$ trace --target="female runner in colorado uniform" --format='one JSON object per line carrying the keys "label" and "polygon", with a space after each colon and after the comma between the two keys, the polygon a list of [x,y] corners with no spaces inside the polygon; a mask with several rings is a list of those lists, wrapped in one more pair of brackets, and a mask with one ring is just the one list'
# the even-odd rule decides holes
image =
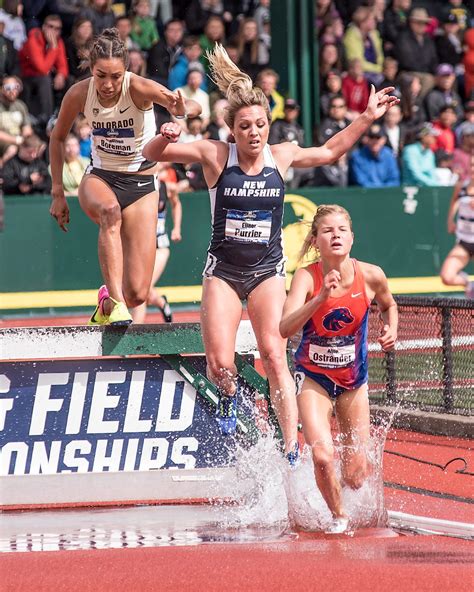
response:
{"label": "female runner in colorado uniform", "polygon": [[255,333],[262,362],[269,381],[271,398],[283,433],[287,458],[292,465],[297,460],[297,412],[294,383],[286,362],[286,340],[281,337],[278,326],[286,296],[284,258],[282,248],[282,227],[285,173],[289,167],[313,167],[335,161],[352,146],[373,121],[384,114],[398,99],[389,96],[390,88],[376,93],[373,88],[366,111],[349,126],[321,147],[301,148],[291,143],[267,145],[271,116],[267,99],[260,88],[253,88],[251,78],[239,70],[230,59],[222,46],[218,46],[208,55],[213,79],[230,103],[225,119],[235,139],[235,143],[207,140],[176,144],[181,128],[176,124],[164,124],[159,135],[145,147],[144,153],[147,158],[183,163],[201,162],[211,198],[212,236],[204,273],[201,322],[207,360],[208,377],[219,387],[221,395],[218,407],[218,419],[223,433],[233,433],[236,423],[236,369],[234,361],[236,335],[242,312],[242,300],[247,300],[247,310]]}
{"label": "female runner in colorado uniform", "polygon": [[303,329],[303,335],[295,356],[297,399],[305,440],[312,450],[316,482],[334,518],[328,532],[343,532],[348,527],[348,518],[342,504],[341,487],[333,465],[334,448],[330,425],[334,401],[343,448],[342,457],[342,482],[353,488],[361,486],[368,472],[367,460],[364,448],[368,441],[370,421],[368,394],[367,337],[369,307],[374,296],[378,304],[384,324],[379,342],[385,352],[393,349],[397,334],[398,317],[396,304],[389,290],[386,276],[379,267],[349,258],[353,242],[352,223],[348,212],[338,205],[323,205],[318,208],[302,250],[301,258],[313,247],[320,256],[317,262],[296,271],[280,322],[280,332],[283,337],[288,337]]}
{"label": "female runner in colorado uniform", "polygon": [[200,106],[193,101],[185,101],[179,93],[174,93],[157,83],[126,71],[128,64],[128,52],[115,29],[106,29],[96,40],[90,52],[89,64],[93,77],[74,84],[65,95],[58,118],[50,139],[50,157],[53,186],[50,212],[64,232],[69,221],[69,211],[62,185],[62,173],[64,158],[64,141],[77,115],[83,112],[92,130],[92,162],[79,187],[79,199],[82,209],[99,227],[98,250],[100,265],[105,284],[99,291],[97,306],[88,324],[129,324],[132,319],[127,308],[138,306],[146,299],[150,287],[155,257],[155,237],[158,202],[158,184],[155,173],[155,163],[146,160],[142,153],[143,146],[156,134],[153,103],[165,106],[174,117],[184,117],[186,113],[195,116],[200,113]]}

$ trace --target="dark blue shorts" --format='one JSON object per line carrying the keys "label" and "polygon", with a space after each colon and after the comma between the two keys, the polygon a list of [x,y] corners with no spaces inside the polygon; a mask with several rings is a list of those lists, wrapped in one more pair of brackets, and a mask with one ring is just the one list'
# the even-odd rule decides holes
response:
{"label": "dark blue shorts", "polygon": [[474,243],[468,243],[464,241],[459,240],[457,243],[465,249],[470,257],[473,258],[474,256]]}
{"label": "dark blue shorts", "polygon": [[222,262],[218,260],[216,256],[208,252],[206,264],[203,274],[204,278],[218,277],[227,283],[236,293],[240,300],[244,301],[254,289],[264,281],[275,276],[285,278],[285,258],[279,261],[268,265],[261,265],[258,269],[238,268]]}
{"label": "dark blue shorts", "polygon": [[300,365],[297,365],[295,369],[295,373],[294,377],[296,386],[296,396],[300,393],[304,378],[306,376],[322,386],[330,397],[334,399],[348,390],[338,385],[325,375],[320,373],[316,373],[312,372]]}

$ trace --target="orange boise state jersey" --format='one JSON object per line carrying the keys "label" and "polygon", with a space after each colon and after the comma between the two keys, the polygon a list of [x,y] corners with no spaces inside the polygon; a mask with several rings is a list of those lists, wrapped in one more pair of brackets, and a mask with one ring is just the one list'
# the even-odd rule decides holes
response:
{"label": "orange boise state jersey", "polygon": [[[295,363],[314,373],[324,374],[341,387],[351,390],[357,388],[366,382],[368,377],[368,356],[367,337],[370,302],[366,294],[364,278],[359,264],[355,259],[351,259],[354,267],[354,281],[348,292],[341,296],[328,298],[304,325],[302,338],[295,355]],[[312,275],[314,283],[313,298],[320,292],[323,282],[322,267],[318,261],[306,268]]]}

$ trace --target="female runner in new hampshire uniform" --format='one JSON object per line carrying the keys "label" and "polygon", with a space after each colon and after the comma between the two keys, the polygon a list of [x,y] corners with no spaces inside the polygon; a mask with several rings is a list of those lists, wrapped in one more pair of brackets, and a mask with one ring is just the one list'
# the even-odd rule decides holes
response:
{"label": "female runner in new hampshire uniform", "polygon": [[[468,181],[459,183],[455,186],[451,200],[447,218],[448,232],[456,234],[456,244],[448,254],[443,264],[440,274],[443,284],[464,287],[467,298],[474,299],[474,282],[469,280],[469,276],[463,270],[474,257],[474,155],[471,155],[471,175]],[[457,212],[456,223],[454,220]]]}
{"label": "female runner in new hampshire uniform", "polygon": [[379,267],[350,258],[350,252],[353,242],[352,223],[348,212],[338,205],[323,205],[318,208],[302,250],[302,258],[313,246],[319,254],[319,261],[296,271],[280,322],[280,332],[283,337],[288,337],[303,329],[303,335],[295,356],[297,396],[298,407],[306,443],[311,447],[317,485],[335,519],[327,532],[343,532],[348,527],[348,518],[342,505],[341,488],[333,466],[334,450],[330,424],[334,402],[343,446],[342,461],[342,482],[352,488],[359,488],[367,475],[368,469],[364,447],[368,440],[370,421],[368,394],[368,346],[367,342],[368,316],[371,301],[376,298],[384,325],[379,342],[385,352],[394,348],[397,332],[398,317],[396,304],[389,290],[386,277]]}
{"label": "female runner in new hampshire uniform", "polygon": [[80,204],[85,213],[99,226],[98,252],[100,265],[105,284],[99,291],[98,304],[90,320],[90,324],[128,324],[132,320],[127,307],[136,307],[146,299],[150,287],[155,257],[155,236],[158,202],[158,187],[154,162],[147,161],[142,154],[143,147],[156,133],[153,102],[165,106],[175,117],[200,114],[200,106],[193,101],[185,101],[179,93],[173,93],[157,83],[126,71],[128,64],[128,52],[115,29],[106,29],[96,40],[90,52],[89,64],[93,76],[74,84],[65,95],[58,118],[50,139],[50,157],[53,186],[50,212],[64,232],[69,221],[69,211],[62,185],[62,173],[64,158],[64,142],[77,115],[83,112],[92,130],[92,164],[84,176],[78,191]]}
{"label": "female runner in new hampshire uniform", "polygon": [[177,124],[164,124],[159,135],[145,147],[144,153],[147,158],[183,163],[201,162],[211,198],[212,235],[205,267],[201,311],[201,324],[207,359],[207,375],[219,387],[221,395],[218,407],[218,419],[223,433],[232,433],[236,423],[236,368],[234,363],[236,334],[242,313],[242,300],[247,299],[247,308],[270,387],[271,399],[281,425],[288,460],[293,464],[297,457],[297,412],[293,380],[286,363],[286,340],[280,336],[278,326],[286,296],[284,261],[282,249],[282,226],[285,173],[289,167],[312,167],[335,161],[350,148],[373,121],[384,114],[398,99],[388,96],[389,88],[375,94],[373,88],[366,112],[322,147],[305,149],[291,143],[268,146],[267,142],[271,117],[268,102],[260,88],[253,88],[251,78],[238,69],[221,46],[217,45],[208,56],[213,80],[229,101],[225,119],[235,139],[235,143],[207,140],[176,144],[181,130]]}

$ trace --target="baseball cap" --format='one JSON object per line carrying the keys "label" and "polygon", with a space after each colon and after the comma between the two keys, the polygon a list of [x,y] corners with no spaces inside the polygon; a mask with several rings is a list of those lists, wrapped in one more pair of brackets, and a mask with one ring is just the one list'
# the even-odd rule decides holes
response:
{"label": "baseball cap", "polygon": [[421,128],[418,133],[419,137],[422,137],[427,135],[438,136],[440,135],[440,131],[430,123],[425,123]]}
{"label": "baseball cap", "polygon": [[445,24],[451,24],[458,23],[458,20],[455,14],[450,12],[448,12],[444,14],[441,20],[442,23]]}
{"label": "baseball cap", "polygon": [[293,109],[298,109],[301,107],[300,106],[295,99],[289,98],[285,100],[284,104],[284,108]]}
{"label": "baseball cap", "polygon": [[368,130],[365,135],[369,138],[374,138],[372,139],[385,137],[385,134],[381,126],[377,124],[373,124]]}
{"label": "baseball cap", "polygon": [[451,75],[455,72],[454,71],[453,67],[449,64],[445,63],[439,64],[436,70],[436,75],[439,76],[447,76]]}

